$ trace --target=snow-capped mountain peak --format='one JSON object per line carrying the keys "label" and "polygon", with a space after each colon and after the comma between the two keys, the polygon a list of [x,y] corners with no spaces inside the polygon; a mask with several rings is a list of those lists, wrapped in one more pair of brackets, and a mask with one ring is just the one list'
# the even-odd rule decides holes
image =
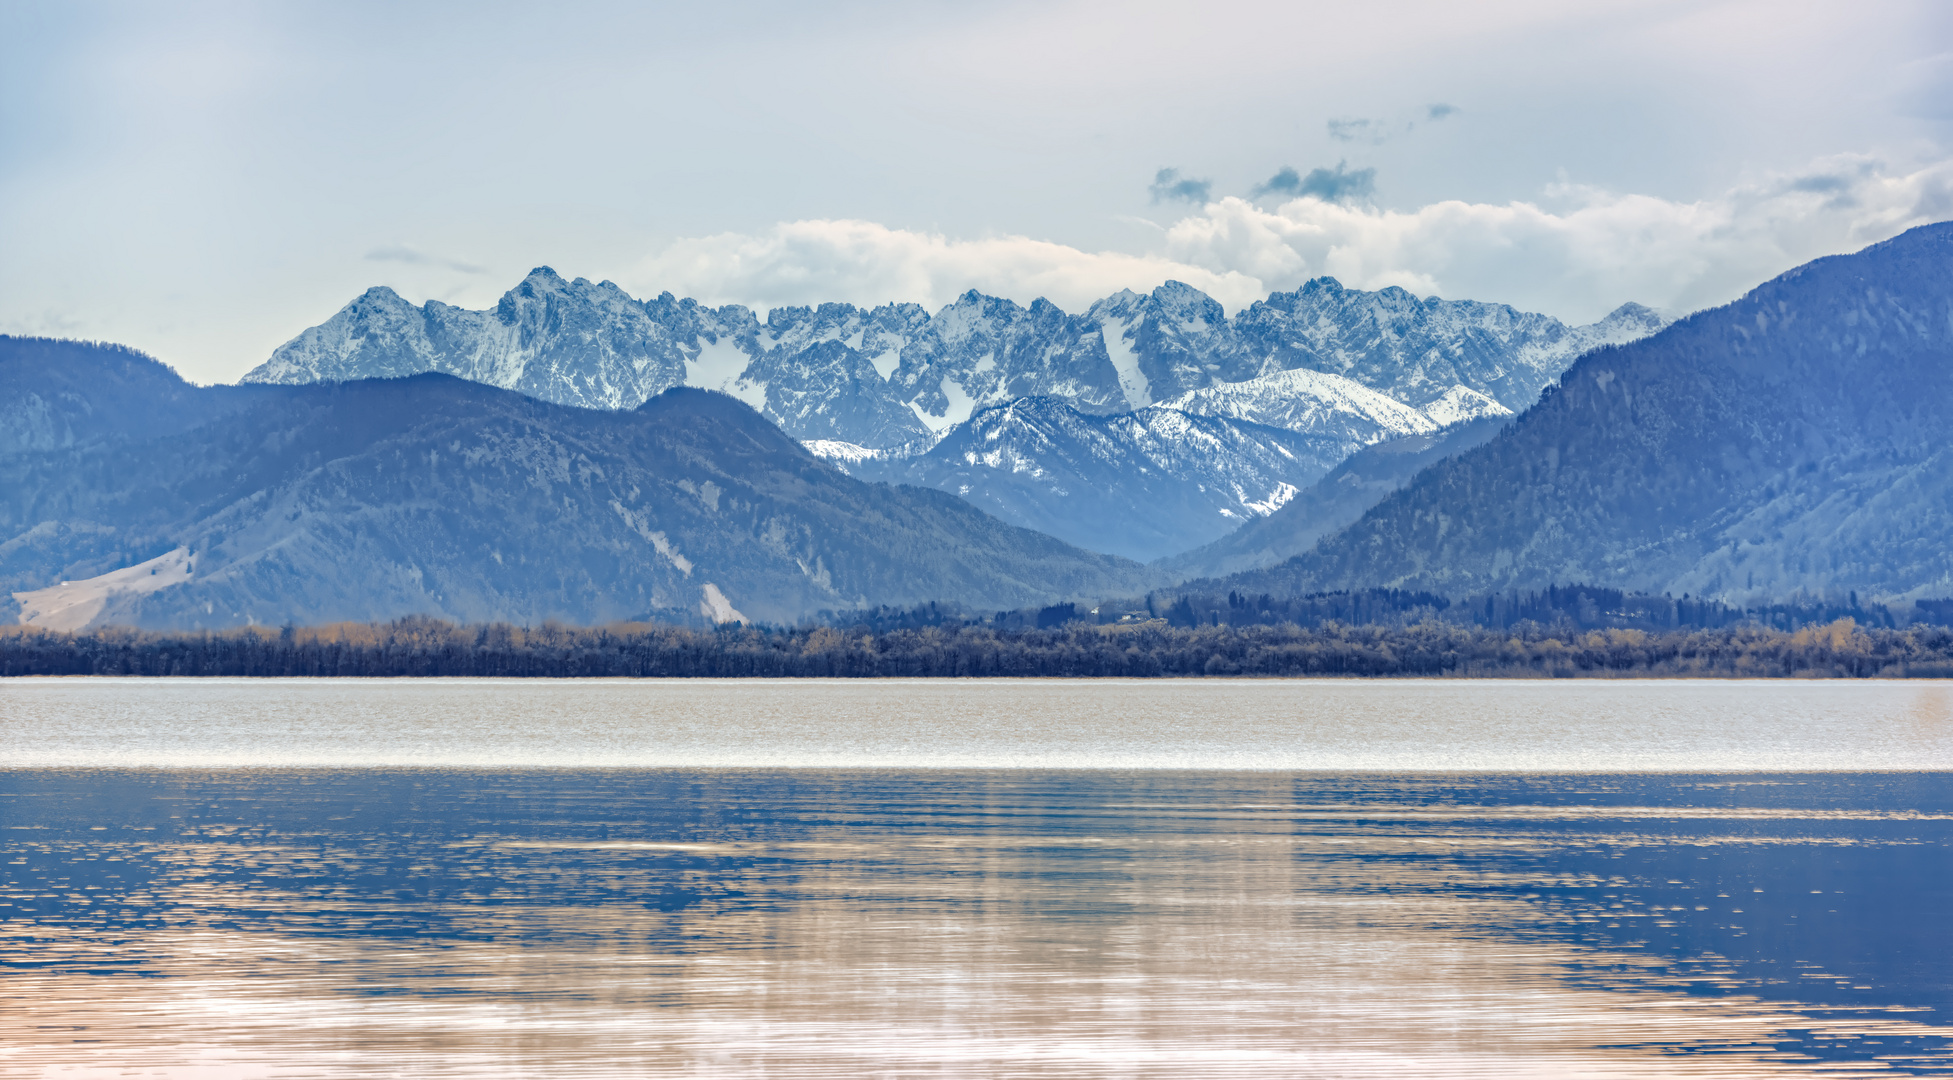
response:
{"label": "snow-capped mountain peak", "polygon": [[743,305],[713,307],[666,293],[639,301],[612,282],[572,279],[538,266],[487,311],[430,302],[417,306],[378,286],[279,348],[247,381],[293,383],[443,372],[565,404],[608,409],[634,409],[673,385],[722,391],[759,411],[816,455],[855,475],[924,484],[955,492],[1009,520],[1104,550],[1148,557],[1209,541],[1240,522],[1267,514],[1353,452],[1377,443],[1525,409],[1579,352],[1651,333],[1664,320],[1637,304],[1583,328],[1497,304],[1420,298],[1402,289],[1355,290],[1325,276],[1229,315],[1216,300],[1184,282],[1169,281],[1146,293],[1122,290],[1073,315],[1044,299],[1028,305],[970,290],[933,314],[916,304],[781,306],[760,319]]}
{"label": "snow-capped mountain peak", "polygon": [[1659,314],[1627,304],[1597,324],[1578,328],[1501,305],[1416,297],[1398,288],[1365,293],[1321,277],[1290,293],[1276,293],[1231,317],[1210,296],[1174,280],[1144,294],[1124,289],[1073,315],[1042,299],[1027,306],[970,290],[933,315],[917,305],[778,307],[763,322],[744,306],[711,307],[667,293],[639,302],[611,281],[568,280],[546,265],[531,271],[490,310],[470,310],[432,301],[415,308],[387,287],[376,287],[275,351],[246,381],[292,383],[444,372],[562,403],[601,408],[633,408],[674,384],[710,388],[738,396],[800,440],[829,440],[882,449],[938,438],[985,408],[1028,396],[1053,397],[1088,415],[1117,415],[1160,403],[1302,430],[1337,429],[1355,445],[1434,424],[1526,408],[1579,351],[1647,334],[1663,324]]}

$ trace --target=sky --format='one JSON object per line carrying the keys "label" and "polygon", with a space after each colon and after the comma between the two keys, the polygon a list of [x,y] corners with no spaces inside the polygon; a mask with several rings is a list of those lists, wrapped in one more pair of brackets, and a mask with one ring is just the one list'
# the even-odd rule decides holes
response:
{"label": "sky", "polygon": [[1314,3],[990,2],[366,4],[0,2],[0,332],[119,341],[150,352],[199,382],[231,381],[374,284],[412,299],[487,308],[533,267],[721,304],[946,302],[967,289],[1080,309],[1107,293],[1185,280],[1236,309],[1325,273],[1350,286],[1500,302],[1585,323],[1632,299],[1676,314],[1727,301],[1789,267],[1953,216],[1953,5],[1943,1],[1645,0]]}

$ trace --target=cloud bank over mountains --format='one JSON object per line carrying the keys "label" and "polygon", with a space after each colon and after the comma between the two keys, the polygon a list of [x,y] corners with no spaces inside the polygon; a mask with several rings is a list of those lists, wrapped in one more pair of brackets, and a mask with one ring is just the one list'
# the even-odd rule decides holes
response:
{"label": "cloud bank over mountains", "polygon": [[1166,256],[1087,251],[1054,242],[1007,235],[964,240],[855,220],[811,220],[780,224],[760,234],[729,233],[677,241],[640,265],[623,284],[632,292],[650,296],[665,291],[711,304],[740,303],[761,308],[845,301],[868,307],[888,302],[917,302],[934,312],[970,289],[1024,303],[1043,297],[1074,313],[1126,287],[1150,289],[1169,279],[1185,281],[1232,307],[1265,297],[1267,291],[1256,278],[1231,270],[1211,270]]}
{"label": "cloud bank over mountains", "polygon": [[[1899,170],[1867,156],[1843,155],[1819,160],[1797,173],[1763,176],[1704,200],[1685,202],[1561,182],[1536,200],[1500,204],[1443,201],[1407,210],[1382,209],[1284,170],[1299,195],[1274,204],[1231,195],[1205,202],[1165,227],[1150,252],[1091,251],[1025,236],[997,235],[966,239],[854,220],[802,220],[754,233],[728,233],[676,241],[638,265],[623,283],[632,290],[768,306],[843,301],[869,305],[895,300],[940,307],[971,288],[1027,303],[1041,296],[1074,311],[1120,288],[1147,290],[1171,278],[1196,286],[1233,310],[1321,275],[1364,290],[1397,285],[1419,294],[1496,301],[1578,322],[1592,321],[1628,299],[1676,313],[1727,302],[1760,281],[1815,257],[1858,249],[1917,225],[1953,217],[1953,160]],[[1362,175],[1339,168],[1308,173],[1310,179]]]}
{"label": "cloud bank over mountains", "polygon": [[[658,294],[666,288],[751,303],[940,301],[967,288],[1075,301],[1178,276],[1234,301],[1324,270],[1366,285],[1400,280],[1585,321],[1630,297],[1677,308],[1719,298],[1798,260],[1892,232],[1855,175],[1841,178],[1859,209],[1831,207],[1810,227],[1770,224],[1772,214],[1821,205],[1835,177],[1800,175],[1825,154],[1866,153],[1891,182],[1953,156],[1953,3],[1885,0],[1869,9],[1832,0],[1513,0],[1319,4],[1065,0],[1045,4],[745,1],[684,5],[593,0],[251,5],[97,0],[88,4],[0,3],[0,332],[65,334],[139,345],[200,381],[234,379],[346,296],[382,284],[408,297],[479,309],[535,265]],[[1551,250],[1588,232],[1628,247],[1523,267],[1518,253]],[[899,268],[862,268],[862,248],[907,252]],[[1285,207],[1310,194],[1352,209]],[[1772,194],[1767,169],[1806,189]],[[1557,176],[1599,189],[1544,191]]]}

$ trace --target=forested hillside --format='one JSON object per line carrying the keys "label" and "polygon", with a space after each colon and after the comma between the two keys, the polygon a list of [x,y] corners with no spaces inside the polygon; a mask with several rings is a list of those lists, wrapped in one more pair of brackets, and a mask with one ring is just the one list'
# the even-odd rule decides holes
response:
{"label": "forested hillside", "polygon": [[1284,565],[1230,579],[1219,588],[1281,593],[1369,586],[1420,588],[1455,594],[1580,582],[1658,593],[1714,595],[1735,600],[1805,594],[1901,597],[1953,595],[1953,362],[1953,223],[1922,227],[1853,255],[1820,259],[1763,285],[1733,304],[1692,316],[1647,339],[1586,354],[1541,401],[1490,442],[1428,468],[1347,529]]}
{"label": "forested hillside", "polygon": [[[110,623],[186,627],[385,618],[408,614],[527,622],[657,616],[671,621],[790,620],[817,609],[942,599],[998,608],[1147,586],[1139,567],[996,521],[947,493],[858,482],[820,461],[740,401],[708,391],[675,389],[630,412],[576,409],[441,375],[316,386],[198,389],[117,349],[68,349],[59,401],[83,435],[0,456],[0,580],[14,608],[52,626]],[[0,349],[0,366],[41,364],[38,354]]]}

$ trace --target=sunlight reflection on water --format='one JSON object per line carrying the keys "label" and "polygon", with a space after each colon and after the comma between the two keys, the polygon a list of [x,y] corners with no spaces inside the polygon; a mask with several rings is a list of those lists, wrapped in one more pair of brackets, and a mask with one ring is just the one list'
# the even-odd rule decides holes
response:
{"label": "sunlight reflection on water", "polygon": [[[465,684],[471,697],[426,696],[423,684],[230,684],[143,697],[142,684],[114,684],[90,717],[87,682],[42,697],[1,686],[9,765],[0,786],[0,1075],[266,1076],[1862,1076],[1953,1072],[1953,919],[1953,774],[1900,772],[1617,774],[1019,769],[598,767],[657,748],[697,755],[715,718],[735,723],[728,743],[769,763],[812,746],[892,747],[895,722],[906,753],[1022,755],[1041,729],[1078,754],[1124,751],[1080,697],[1038,697],[1051,685],[1133,696],[1146,755],[1184,750],[1190,725],[1213,754],[1271,759],[1283,717],[1264,688],[1197,706],[1188,684],[993,684],[967,699],[987,717],[1019,715],[1005,734],[959,733],[954,695],[815,695],[777,747],[739,707],[752,684],[710,684],[687,705],[602,717],[621,696],[595,684]],[[1712,694],[1697,715],[1711,759],[1773,723],[1771,758],[1820,759],[1834,733],[1835,768],[1859,768],[1907,741],[1931,762],[1946,734],[1917,687],[1879,687],[1856,705],[1827,688],[1791,699],[1750,694],[1751,716]],[[428,768],[387,756],[478,753],[476,733],[546,699],[562,687],[549,716],[490,745],[497,756],[527,746],[593,754],[577,768]],[[1582,694],[1524,686],[1513,709],[1532,727],[1618,724],[1636,703]],[[1430,751],[1437,760],[1497,758],[1489,696],[1438,730],[1479,739]],[[1375,696],[1362,707],[1404,732],[1433,722],[1428,698]],[[336,768],[285,767],[337,724]],[[247,752],[276,768],[156,768]],[[1367,749],[1347,735],[1337,753],[1407,755],[1411,741]],[[1528,761],[1559,760],[1552,742],[1504,751]],[[1656,739],[1682,740],[1681,720],[1646,720]],[[757,708],[789,712],[781,685],[767,684]],[[1649,711],[1687,715],[1688,699],[1656,695]],[[1333,728],[1333,693],[1303,731]],[[89,759],[29,768],[58,751]]]}

